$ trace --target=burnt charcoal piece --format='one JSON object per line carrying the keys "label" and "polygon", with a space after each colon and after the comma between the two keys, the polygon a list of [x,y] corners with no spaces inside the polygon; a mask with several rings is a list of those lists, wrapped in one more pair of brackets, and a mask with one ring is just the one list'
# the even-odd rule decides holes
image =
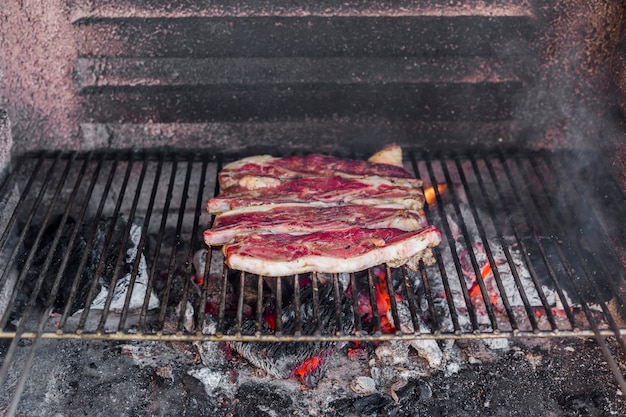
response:
{"label": "burnt charcoal piece", "polygon": [[[327,360],[334,353],[344,345],[336,342],[284,342],[280,343],[262,342],[233,342],[232,346],[253,365],[266,371],[273,376],[280,378],[299,377],[306,386],[316,386],[319,380],[323,377]],[[333,288],[332,283],[319,285],[319,330],[322,335],[334,334],[339,330],[349,335],[353,330],[354,319],[351,307],[342,289],[340,304],[341,309],[340,314],[343,328],[337,330],[335,323],[335,312]],[[301,303],[300,307],[301,331],[302,335],[311,335],[315,333],[316,327],[316,321],[313,312],[313,288],[310,284],[300,290]],[[295,327],[295,306],[291,304],[284,307],[282,316],[283,334],[293,334]],[[255,321],[250,319],[243,319],[241,334],[255,334]],[[263,320],[262,327],[262,333],[270,333],[274,330],[268,320]]]}
{"label": "burnt charcoal piece", "polygon": [[579,394],[569,395],[558,400],[561,407],[568,415],[602,416],[604,412],[604,406],[603,393],[592,391]]}
{"label": "burnt charcoal piece", "polygon": [[[70,314],[83,308],[103,296],[102,289],[108,287],[114,274],[118,256],[121,250],[124,256],[118,276],[123,277],[130,273],[137,252],[132,256],[132,249],[137,247],[139,227],[134,225],[130,235],[126,240],[122,239],[127,222],[124,218],[118,217],[113,226],[111,218],[103,219],[97,223],[90,248],[87,241],[91,237],[92,221],[77,225],[75,219],[69,218],[60,230],[61,219],[57,217],[47,226],[36,249],[33,245],[40,227],[34,226],[29,229],[18,262],[20,273],[27,267],[25,263],[30,252],[34,250],[34,256],[25,276],[25,298],[18,303],[14,313],[19,314],[35,287],[37,281],[43,273],[44,277],[41,288],[37,295],[37,300],[42,304],[46,302],[62,265],[63,257],[69,252],[68,262],[61,274],[61,283],[52,307],[56,311],[62,311],[68,302],[74,279],[78,279],[76,294],[71,301]],[[46,259],[52,250],[52,244],[57,233],[61,234],[48,267],[44,270]],[[96,283],[92,297],[88,300],[89,289],[95,279]],[[87,250],[82,274],[78,272],[83,257]],[[79,229],[70,247],[70,238],[77,226]],[[109,231],[111,234],[108,247],[104,248]],[[103,264],[97,272],[98,265],[104,252]],[[118,281],[115,292],[123,291]]]}
{"label": "burnt charcoal piece", "polygon": [[433,393],[431,385],[427,382],[411,379],[402,389],[396,392],[400,400],[409,399],[413,399],[422,401],[426,401],[433,397]]}
{"label": "burnt charcoal piece", "polygon": [[[285,392],[263,383],[247,383],[240,386],[236,395],[237,403],[237,415],[244,416],[260,416],[283,415],[287,415],[287,411],[292,407],[293,403],[291,397]],[[271,414],[262,410],[262,409],[275,412]]]}
{"label": "burnt charcoal piece", "polygon": [[359,416],[364,417],[374,417],[382,415],[389,416],[393,416],[398,415],[397,407],[394,407],[393,402],[389,397],[386,397],[379,394],[373,394],[368,396],[362,397],[354,401],[353,405]]}

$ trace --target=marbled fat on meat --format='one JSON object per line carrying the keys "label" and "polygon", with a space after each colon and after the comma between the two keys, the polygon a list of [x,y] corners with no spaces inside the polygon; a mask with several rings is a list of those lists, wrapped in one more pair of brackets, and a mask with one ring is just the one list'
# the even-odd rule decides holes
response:
{"label": "marbled fat on meat", "polygon": [[204,231],[204,239],[206,244],[215,246],[230,242],[238,236],[254,233],[296,233],[300,234],[316,232],[322,230],[337,230],[356,226],[369,229],[380,228],[393,228],[405,231],[414,231],[426,226],[425,218],[415,211],[390,208],[380,208],[360,205],[330,206],[314,206],[307,204],[293,204],[291,205],[278,205],[256,206],[228,211],[217,216],[211,229]]}
{"label": "marbled fat on meat", "polygon": [[318,154],[280,158],[265,155],[249,157],[226,165],[219,175],[220,194],[208,200],[208,212],[217,215],[212,229],[205,232],[205,241],[209,246],[222,245],[226,263],[230,268],[266,276],[281,276],[309,272],[354,272],[385,263],[395,268],[405,264],[415,269],[419,261],[429,262],[433,261],[431,248],[440,243],[440,233],[435,227],[429,226],[419,211],[424,203],[421,180],[414,178],[403,166],[401,149],[396,145],[389,145],[367,161],[345,160]]}
{"label": "marbled fat on meat", "polygon": [[430,254],[429,249],[439,244],[441,239],[440,232],[432,225],[417,231],[407,232],[393,228],[367,229],[356,227],[334,231],[322,231],[303,235],[281,234],[259,234],[249,235],[233,243],[224,245],[223,250],[227,264],[230,268],[267,276],[283,276],[311,272],[335,273],[360,271],[384,263],[394,267],[406,264],[413,268],[421,258]]}
{"label": "marbled fat on meat", "polygon": [[215,214],[241,207],[269,204],[290,203],[312,203],[328,205],[335,205],[354,204],[359,205],[397,207],[412,210],[418,210],[422,208],[424,199],[421,189],[410,182],[410,178],[394,180],[376,176],[361,178],[348,178],[337,176],[332,177],[310,177],[289,179],[282,181],[277,185],[271,185],[263,187],[256,186],[252,189],[239,186],[233,186],[221,191],[219,195],[209,200],[208,205],[209,213]]}
{"label": "marbled fat on meat", "polygon": [[223,189],[238,185],[240,179],[246,176],[267,177],[282,179],[290,179],[312,177],[323,177],[340,176],[349,178],[375,176],[394,178],[414,179],[411,173],[400,167],[392,165],[355,160],[346,160],[320,154],[308,154],[310,155],[281,158],[264,155],[254,156],[242,159],[226,165],[219,174],[219,185]]}

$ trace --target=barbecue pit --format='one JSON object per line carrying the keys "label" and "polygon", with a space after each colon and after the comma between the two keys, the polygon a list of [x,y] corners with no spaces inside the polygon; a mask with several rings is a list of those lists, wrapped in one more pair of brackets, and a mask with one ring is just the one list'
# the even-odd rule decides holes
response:
{"label": "barbecue pit", "polygon": [[[191,405],[194,395],[215,413],[242,412],[244,390],[258,391],[259,398],[293,390],[277,369],[259,377],[243,365],[284,345],[322,351],[327,373],[313,383],[303,377],[304,399],[342,383],[332,368],[345,370],[358,397],[335,396],[332,411],[361,414],[440,400],[459,351],[469,352],[465,370],[480,379],[490,372],[505,380],[524,380],[503,373],[503,367],[542,363],[533,355],[553,350],[564,356],[563,374],[577,379],[571,365],[578,357],[585,366],[601,369],[586,381],[608,399],[603,411],[623,412],[623,379],[624,325],[623,125],[619,97],[610,96],[604,84],[623,76],[623,71],[597,62],[620,62],[618,4],[578,15],[560,1],[541,6],[530,2],[405,2],[392,9],[378,3],[298,6],[252,2],[220,7],[193,1],[171,5],[152,0],[135,3],[118,0],[94,3],[81,0],[48,8],[11,4],[3,45],[35,51],[39,61],[9,51],[3,69],[2,96],[12,127],[3,119],[5,173],[0,191],[3,208],[0,242],[5,266],[0,277],[1,384],[9,399],[0,406],[9,415],[36,410],[29,396],[43,395],[35,379],[50,368],[40,364],[47,350],[73,352],[79,359],[100,349],[120,351],[119,364],[153,355],[166,358],[140,365],[132,383],[141,386],[141,376],[164,384],[182,373],[205,386],[181,389]],[[382,266],[352,274],[313,274],[276,279],[229,271],[218,248],[205,248],[200,233],[212,223],[205,202],[217,192],[216,175],[229,160],[262,152],[285,156],[315,151],[363,160],[382,143],[398,142],[405,150],[405,166],[431,188],[425,216],[443,232],[443,242],[435,251],[435,264],[412,271]],[[387,359],[408,352],[426,363],[430,379],[413,367],[393,395],[379,388],[397,377]],[[357,342],[372,347],[363,349],[375,365],[344,359]],[[270,410],[305,410],[277,399],[262,406]],[[484,345],[488,355],[505,358],[471,368]],[[50,25],[32,33],[19,26],[30,18]],[[563,402],[575,410],[577,387],[565,393]],[[92,278],[105,270],[111,280],[103,283],[81,276],[86,269]],[[570,25],[586,35],[568,38],[560,32]],[[609,40],[596,45],[600,26]],[[59,48],[48,47],[60,39],[72,39]],[[220,383],[234,391],[217,392]],[[114,362],[93,365],[115,368]]]}

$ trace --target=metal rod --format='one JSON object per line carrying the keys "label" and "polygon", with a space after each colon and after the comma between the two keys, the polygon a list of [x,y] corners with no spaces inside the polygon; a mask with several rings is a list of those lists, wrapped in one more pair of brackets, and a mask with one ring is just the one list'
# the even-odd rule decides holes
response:
{"label": "metal rod", "polygon": [[[86,211],[88,206],[88,202],[95,185],[95,178],[93,178],[89,187],[87,196],[83,201],[80,211],[79,216],[76,220],[71,233],[67,241],[67,250],[63,256],[45,304],[44,314],[40,316],[38,335],[43,329],[43,325],[48,319],[53,308],[53,304],[55,300],[69,259],[72,252],[73,246],[81,226]],[[79,174],[74,185],[62,216],[60,220],[48,254],[40,271],[40,275],[45,276],[53,259],[64,228],[73,206],[77,199],[76,197],[84,176],[87,166],[91,159],[91,152],[84,160]],[[75,156],[72,157],[71,162],[75,161]]]}
{"label": "metal rod", "polygon": [[[540,154],[530,160],[534,168],[537,164],[536,159],[541,159],[547,168],[548,173],[558,181],[559,186],[563,186],[567,193],[573,193],[570,195],[585,196],[589,204],[579,205],[567,201],[568,207],[573,213],[577,213],[584,209],[584,217],[579,215],[578,219],[584,218],[584,223],[580,226],[604,231],[604,233],[598,233],[598,239],[602,245],[600,251],[607,254],[600,259],[608,258],[616,265],[621,265],[620,256],[616,251],[616,247],[609,238],[609,234],[614,230],[607,231],[606,226],[601,220],[604,213],[600,212],[596,202],[603,201],[619,210],[626,206],[626,195],[613,176],[603,176],[601,184],[594,184],[597,188],[593,189],[583,182],[579,175],[567,175],[571,170],[565,169],[560,159],[551,158],[545,154]],[[622,268],[618,268],[616,272],[623,282],[626,271]],[[578,161],[573,161],[570,155],[569,166],[577,166]],[[624,236],[626,229],[622,223],[621,234],[615,237]],[[603,193],[599,197],[597,189],[602,186],[599,191]]]}
{"label": "metal rod", "polygon": [[[146,287],[146,292],[139,316],[137,332],[141,332],[145,331],[145,322],[149,306],[150,296],[153,288],[157,273],[157,259],[159,259],[160,253],[168,218],[168,214],[171,200],[171,195],[176,172],[176,164],[172,162],[172,168],[170,174],[170,179],[162,213],[161,220],[156,239],[154,251],[152,258],[153,262],[148,273],[148,281]],[[160,176],[161,172],[161,167],[164,155],[161,153],[158,168],[158,172],[155,176],[155,180],[153,184],[153,191],[151,198],[158,184],[157,180]],[[148,228],[148,223],[144,222],[143,230]]]}
{"label": "metal rod", "polygon": [[[12,400],[8,409],[7,415],[14,415],[25,385],[27,378],[30,373],[36,350],[41,340],[40,336],[43,332],[45,324],[50,315],[61,281],[63,274],[71,253],[76,238],[84,217],[95,183],[96,179],[103,161],[101,159],[92,178],[92,179],[78,217],[74,226],[70,237],[67,243],[68,248],[64,256],[45,304],[44,312],[40,317],[36,333],[37,335],[34,339],[16,385]],[[50,251],[42,267],[41,275],[44,276],[47,270],[58,245],[62,231],[76,198],[77,193],[92,155],[90,152],[85,159],[77,178],[58,228],[51,246]],[[74,161],[74,157],[69,161]],[[10,358],[5,358],[5,360],[10,360]]]}
{"label": "metal rod", "polygon": [[[409,275],[407,265],[403,265],[401,269],[402,271],[404,286],[405,290],[411,318],[413,329],[414,334],[419,335],[421,331],[420,323],[420,319],[418,316],[417,308],[416,307],[415,294],[414,290],[412,286],[412,281]],[[434,316],[432,320],[437,320]]]}
{"label": "metal rod", "polygon": [[381,319],[378,311],[378,307],[376,293],[376,285],[373,280],[372,268],[367,270],[368,286],[368,291],[369,299],[371,310],[372,318],[374,325],[374,334],[378,334],[378,335],[382,333],[381,328]]}
{"label": "metal rod", "polygon": [[90,304],[94,296],[95,289],[98,283],[103,266],[104,266],[114,230],[117,222],[132,168],[134,161],[134,155],[132,152],[127,163],[127,166],[114,211],[113,212],[103,245],[103,249],[91,282],[83,311],[81,314],[77,328],[76,333],[81,334],[90,311]]}
{"label": "metal rod", "polygon": [[218,311],[218,320],[216,330],[216,335],[221,335],[223,331],[225,314],[226,297],[227,293],[228,283],[228,268],[224,263],[221,282],[222,286],[220,294],[220,303]]}
{"label": "metal rod", "polygon": [[[569,262],[563,252],[560,244],[552,239],[552,243],[563,266],[567,277],[573,288],[576,295],[580,302],[583,311],[601,349],[602,349],[608,364],[615,377],[618,384],[623,392],[626,392],[626,382],[620,368],[612,354],[606,342],[599,332],[599,328],[595,318],[586,301]],[[533,194],[532,199],[534,204],[539,208],[540,206]],[[545,226],[547,225],[545,218],[540,215],[541,223]],[[512,175],[507,164],[505,167],[508,176]],[[620,331],[615,332],[618,339],[620,338]],[[559,230],[561,225],[556,221]],[[501,154],[500,159],[503,160],[504,158]]]}
{"label": "metal rod", "polygon": [[[568,319],[573,330],[578,329],[575,319],[570,309],[569,304],[565,296],[552,265],[538,237],[533,232],[532,237],[534,238],[535,246],[540,252],[543,263],[547,270],[551,282],[563,306]],[[505,168],[506,177],[513,195],[518,206],[524,208],[525,206],[518,189],[517,189],[509,172]],[[502,188],[500,184],[500,178],[496,173],[491,161],[485,159],[485,163],[491,178],[491,181],[500,194]],[[513,231],[520,244],[524,245],[524,241],[518,231],[515,223],[511,220]],[[526,224],[532,224],[528,211],[522,208],[521,212],[525,220]],[[507,216],[510,220],[512,211],[503,199],[503,206],[506,210]],[[531,251],[523,245],[522,250],[526,255]],[[527,257],[527,262],[532,265]]]}
{"label": "metal rod", "polygon": [[[451,187],[449,193],[452,200],[452,204],[458,220],[457,224],[465,241],[467,251],[476,279],[476,283],[478,284],[486,311],[491,324],[492,330],[495,333],[499,332],[499,328],[497,320],[495,316],[494,309],[484,282],[481,278],[481,269],[475,256],[472,237],[470,235],[460,208],[460,204],[458,194],[455,187]],[[441,166],[445,179],[448,184],[453,184],[447,165],[447,161],[442,157]]]}
{"label": "metal rod", "polygon": [[[83,199],[83,204],[81,208],[74,227],[67,243],[67,251],[63,257],[55,278],[55,283],[60,282],[65,272],[74,245],[79,231],[83,225],[86,212],[93,194],[96,183],[103,164],[103,158],[100,158],[93,174],[86,193]],[[83,178],[87,166],[91,161],[91,152],[85,159],[79,178]],[[72,292],[71,290],[66,302],[66,307],[73,305],[76,289]],[[58,289],[54,289],[54,284],[50,296],[50,304],[47,305],[47,309],[51,307]],[[77,185],[70,196],[69,202],[73,202],[76,198],[78,187]],[[69,204],[66,213],[69,214]],[[40,320],[45,320],[43,314]],[[71,288],[73,289],[75,284],[73,282]]]}
{"label": "metal rod", "polygon": [[[99,205],[94,218],[88,235],[86,238],[86,244],[85,249],[77,268],[75,272],[67,302],[63,312],[60,318],[57,333],[62,335],[67,320],[69,316],[78,287],[79,279],[82,275],[93,244],[99,221],[101,217],[107,198],[121,155],[117,153],[107,179],[106,184],[101,195]],[[100,163],[104,163],[104,154],[100,159]],[[97,278],[97,275],[94,275],[94,282]],[[88,304],[90,299],[88,297]],[[106,252],[106,246],[104,251]]]}
{"label": "metal rod", "polygon": [[341,312],[342,308],[341,297],[339,286],[338,274],[334,273],[332,274],[333,288],[334,313],[335,323],[335,334],[339,336],[343,333],[342,328]]}
{"label": "metal rod", "polygon": [[[119,334],[114,332],[99,334],[93,332],[59,334],[52,332],[44,332],[39,336],[43,339],[60,340],[95,340],[118,341],[139,341],[206,342],[218,341],[259,342],[259,338],[253,334],[243,334],[239,336],[232,334],[208,334],[196,335],[192,334],[178,335],[174,333],[162,334],[153,333],[140,335],[130,332]],[[512,331],[502,330],[500,334],[486,333],[465,333],[457,335],[452,332],[442,332],[437,335],[427,332],[419,335],[418,339],[431,340],[470,340],[512,338],[526,337],[543,339],[573,337],[577,338],[596,337],[596,334],[590,329],[582,328],[575,331],[569,330],[554,332],[550,330],[528,331],[520,330],[515,336]],[[416,340],[416,334],[383,334],[379,335],[365,334],[358,336],[351,334],[338,336],[333,334],[325,335],[304,334],[298,337],[291,335],[282,335],[278,337],[273,334],[262,335],[261,341],[276,342],[297,342],[310,341],[314,342],[325,341],[333,342],[344,341],[359,341]],[[599,336],[615,337],[613,330],[609,329],[598,328]],[[33,331],[26,331],[19,336],[23,339],[34,339],[38,335]],[[16,336],[15,332],[1,332],[0,338],[12,339]],[[620,329],[622,337],[626,336],[626,329]]]}
{"label": "metal rod", "polygon": [[[10,405],[7,411],[8,416],[14,415],[32,367],[34,357],[41,338],[39,337],[43,332],[46,321],[52,311],[52,307],[61,282],[62,274],[65,269],[81,223],[86,210],[89,197],[86,198],[81,209],[81,213],[74,227],[68,242],[68,249],[62,261],[56,276],[45,307],[44,312],[40,317],[37,329],[37,337],[34,339],[22,368],[21,373],[16,385]],[[66,221],[85,173],[88,164],[91,158],[90,153],[83,164],[74,187],[55,236],[49,253],[42,267],[41,277],[45,276],[47,270],[58,245],[63,227]],[[95,177],[90,184],[88,196],[92,194]],[[5,356],[4,360],[8,362],[11,361],[11,357]],[[19,332],[13,340],[19,340]],[[23,316],[21,320],[26,320],[27,316]],[[0,379],[0,383],[4,380]]]}
{"label": "metal rod", "polygon": [[[52,215],[52,211],[57,202],[61,189],[69,174],[71,163],[67,163],[47,210],[41,223],[38,228],[38,232],[34,240],[15,284],[14,290],[8,303],[0,324],[0,329],[4,329],[6,325],[14,306],[17,296],[25,282],[25,279],[35,257],[43,235],[46,230],[49,221]],[[18,242],[8,263],[11,265],[20,246],[23,244],[26,234],[30,228],[37,208],[41,205],[41,200],[45,193],[51,172],[60,158],[60,154],[57,154],[55,161],[48,172],[36,201],[31,212]],[[44,279],[44,274],[40,274],[32,291],[28,303],[24,310],[20,319],[21,327],[26,323],[25,315],[28,315],[33,305]],[[18,335],[22,330],[15,331]]]}
{"label": "metal rod", "polygon": [[[455,156],[453,159],[456,165],[456,170],[462,183],[470,210],[479,236],[484,248],[490,268],[497,286],[500,298],[507,314],[508,319],[514,332],[518,329],[517,321],[513,312],[507,295],[494,257],[491,248],[489,240],[486,235],[482,222],[477,210],[469,185],[458,156]],[[480,282],[484,282],[484,277],[482,275],[482,267],[476,278]],[[519,279],[515,281],[520,292],[523,293],[523,289]],[[530,312],[530,306],[526,301],[525,305]],[[521,297],[526,300],[525,293]],[[499,196],[501,199],[505,196]],[[529,315],[532,317],[532,311]]]}
{"label": "metal rod", "polygon": [[[530,323],[533,330],[538,330],[538,324],[520,279],[518,270],[513,260],[509,246],[506,241],[503,231],[497,219],[496,211],[491,201],[491,193],[487,192],[484,180],[475,158],[470,156],[470,161],[482,196],[487,208],[488,213],[495,231],[519,292],[525,306]],[[504,209],[506,217],[511,224],[512,232],[516,240],[522,247],[522,255],[526,261],[525,266],[528,271],[535,288],[543,307],[550,325],[553,330],[557,331],[558,328],[546,297],[542,289],[531,261],[522,239],[515,225],[512,221],[512,215],[509,210],[505,205]],[[501,201],[505,200],[501,190],[498,190],[498,200]]]}
{"label": "metal rod", "polygon": [[263,286],[264,282],[261,277],[257,277],[257,288],[256,321],[255,325],[256,331],[256,335],[261,336],[264,310],[263,312]]}
{"label": "metal rod", "polygon": [[[443,201],[436,185],[438,182],[434,173],[431,161],[425,156],[425,161],[427,172],[432,184],[434,184],[434,190],[437,203],[437,207],[441,220],[447,241],[450,248],[451,254],[461,288],[467,311],[473,331],[478,333],[479,329],[476,312],[472,303],[459,259],[456,242],[452,233],[451,228],[443,208]],[[443,273],[441,277],[445,277]]]}
{"label": "metal rod", "polygon": [[456,307],[454,303],[454,299],[447,274],[439,248],[435,248],[433,250],[438,268],[442,278],[448,311],[452,322],[455,334],[461,334],[462,330],[459,321],[459,316]]}
{"label": "metal rod", "polygon": [[[117,259],[110,284],[109,285],[109,290],[102,311],[101,318],[96,330],[97,333],[102,333],[104,329],[117,284],[119,280],[121,271],[121,267],[126,258],[127,250],[126,245],[122,244],[118,253]],[[144,155],[140,176],[134,193],[134,197],[124,232],[121,238],[121,242],[127,242],[130,236],[137,207],[140,200],[141,190],[145,179],[147,168],[147,162]],[[136,256],[140,256],[139,248],[137,248]]]}
{"label": "metal rod", "polygon": [[[15,351],[27,324],[28,317],[35,304],[38,295],[45,278],[45,274],[40,274],[30,295],[28,301],[20,318],[15,332],[15,336],[11,342],[4,356],[2,367],[0,367],[0,385],[5,381]],[[75,154],[71,160],[67,163],[60,180],[56,188],[36,237],[33,242],[33,245],[24,264],[24,266],[18,278],[18,283],[23,282],[30,268],[40,242],[58,199],[59,195],[68,176]],[[13,294],[10,302],[2,322],[0,328],[4,328],[13,304],[16,294]],[[56,245],[60,239],[61,229],[59,228],[56,233],[53,243]],[[53,251],[47,257],[47,264],[49,264]],[[58,154],[55,163],[60,159]]]}
{"label": "metal rod", "polygon": [[276,296],[275,320],[275,334],[279,337],[282,333],[282,312],[283,308],[282,303],[283,294],[282,287],[282,277],[276,277],[275,298]]}
{"label": "metal rod", "polygon": [[[182,240],[181,238],[184,215],[189,197],[189,192],[192,170],[191,162],[187,162],[187,166],[178,215],[177,232],[178,241]],[[188,260],[185,267],[184,274],[183,289],[180,302],[179,303],[181,307],[181,311],[183,311],[187,303],[192,282],[191,277],[191,258],[187,257]],[[182,332],[184,329],[184,314],[181,314],[177,325],[178,332]],[[198,230],[194,228],[193,230]]]}
{"label": "metal rod", "polygon": [[[117,332],[122,332],[124,329],[130,305],[131,298],[133,293],[145,245],[146,237],[151,223],[151,219],[157,192],[159,188],[164,156],[161,152],[154,177],[152,189],[150,196],[143,223],[134,261],[132,267],[128,286],[118,325]],[[144,298],[143,307],[151,299],[151,293],[147,289]],[[143,271],[147,273],[149,271]]]}
{"label": "metal rod", "polygon": [[[596,232],[594,242],[600,241],[601,246],[595,249],[604,256],[596,256],[592,259],[598,264],[602,274],[606,276],[615,275],[616,279],[610,281],[612,294],[621,307],[623,316],[626,316],[625,304],[618,288],[612,282],[624,283],[626,272],[622,265],[614,246],[604,234]],[[542,159],[548,171],[549,176],[557,179],[559,184],[564,188],[569,195],[584,196],[589,200],[597,199],[587,191],[587,187],[583,187],[577,176],[567,176],[562,175],[563,168],[559,161],[553,161],[544,155]],[[566,200],[565,204],[571,216],[575,217],[581,224],[581,229],[596,231],[602,230],[601,222],[595,209],[586,209],[582,214],[580,204],[572,204],[571,200]],[[583,237],[569,230],[571,240],[577,242],[576,246],[580,252]],[[547,175],[543,175],[536,160],[531,157],[530,162],[538,176],[545,179]],[[616,190],[611,186],[613,192],[618,195],[616,199],[620,200],[621,190]],[[583,265],[587,266],[588,262],[582,255],[579,259],[584,260]],[[610,262],[614,267],[609,269],[605,260]],[[620,202],[623,202],[626,198],[622,198]],[[548,191],[544,188],[544,194]],[[588,278],[592,275],[587,273]],[[623,203],[619,207],[624,207]],[[553,166],[557,165],[558,169]]]}
{"label": "metal rod", "polygon": [[313,313],[315,325],[313,332],[314,335],[320,335],[320,329],[321,325],[320,321],[319,294],[318,277],[318,273],[312,273],[311,276],[312,295],[313,303]]}
{"label": "metal rod", "polygon": [[[39,158],[36,165],[31,174],[27,183],[21,193],[15,209],[9,219],[0,239],[0,253],[5,249],[5,245],[8,239],[10,233],[17,219],[18,215],[21,211],[21,207],[28,196],[36,178],[41,171],[41,168],[45,160],[43,153]],[[6,268],[3,272],[2,278],[0,279],[0,283],[4,283],[5,276],[10,262],[7,262]],[[44,177],[47,182],[51,177],[50,175],[54,166],[54,165],[48,169],[48,175]],[[41,187],[40,193],[45,192],[45,187]],[[33,204],[32,211],[38,206]],[[53,164],[57,164],[58,159],[53,162]],[[8,181],[4,183],[7,185]],[[56,157],[59,158],[60,154]]]}
{"label": "metal rod", "polygon": [[440,332],[438,321],[436,319],[436,313],[434,305],[434,302],[426,269],[424,263],[420,259],[419,267],[419,271],[424,289],[426,299],[429,311],[430,317],[432,317],[431,324],[432,322],[433,332],[438,333]]}
{"label": "metal rod", "polygon": [[[595,296],[596,302],[600,307],[608,323],[610,328],[614,330],[618,342],[623,352],[626,353],[626,342],[620,336],[619,327],[615,321],[605,302],[601,298],[598,286],[589,269],[584,257],[581,252],[579,245],[573,243],[571,238],[570,248],[575,258],[579,263],[583,270],[583,277],[591,286]],[[560,205],[551,197],[549,192],[545,186],[545,181],[541,181],[544,195],[550,205],[555,211],[555,215],[561,215],[558,217],[562,218],[566,215],[560,209]],[[555,222],[559,234],[563,235],[567,234],[566,230],[562,227],[560,222]],[[575,216],[574,208],[568,206],[569,212],[569,216]],[[519,159],[515,159],[519,170],[521,169]],[[572,276],[573,284],[579,288],[578,284]],[[539,206],[537,199],[533,199],[534,203]],[[539,179],[544,179],[538,172]],[[559,244],[557,247],[560,250]]]}
{"label": "metal rod", "polygon": [[[452,321],[455,332],[461,332],[460,326],[458,320],[458,316],[449,282],[439,248],[435,246],[432,250],[441,275],[443,285],[448,309],[448,313]],[[409,300],[409,306],[414,327],[419,334],[419,324],[415,313],[414,295],[407,274],[406,267],[403,267],[403,272],[407,294],[410,293]],[[423,288],[429,288],[425,293],[430,297],[427,301],[431,316],[431,320],[435,328],[435,332],[440,332],[439,320],[434,307],[434,302],[429,286],[427,276],[425,281],[428,285]],[[431,208],[429,206],[428,201],[425,200],[423,210],[429,225],[432,224]],[[420,173],[415,155],[411,153],[411,163],[415,174],[419,177]],[[432,186],[436,197],[441,200],[438,184],[435,181]],[[424,280],[424,275],[421,280]]]}
{"label": "metal rod", "polygon": [[[236,315],[236,321],[234,329],[236,335],[240,336],[242,327],[243,315],[244,298],[245,286],[245,272],[241,271],[239,274],[239,280],[238,297]],[[258,279],[262,279],[259,276]]]}
{"label": "metal rod", "polygon": [[[0,281],[1,285],[5,285],[8,279],[9,273],[14,264],[19,252],[20,248],[24,243],[27,234],[32,224],[33,219],[37,211],[40,206],[48,184],[56,167],[60,158],[60,153],[57,153],[55,159],[46,173],[43,182],[36,199],[30,211],[17,242],[8,261],[5,269]],[[14,285],[12,293],[1,320],[0,321],[0,329],[4,329],[8,320],[17,296],[22,288],[24,278],[20,279],[18,278]],[[30,265],[30,261],[22,270],[26,272]],[[14,216],[20,208],[19,206],[15,209]],[[40,233],[43,233],[43,228],[40,228]],[[34,255],[31,250],[32,257]],[[31,179],[34,179],[34,175]]]}
{"label": "metal rod", "polygon": [[362,327],[361,316],[359,306],[359,290],[357,286],[355,275],[354,273],[350,273],[350,287],[351,291],[350,293],[352,301],[353,312],[355,321],[355,329],[354,333],[357,337],[363,333]]}
{"label": "metal rod", "polygon": [[[401,327],[401,323],[398,312],[397,305],[396,295],[391,273],[391,268],[387,265],[385,265],[385,277],[383,281],[385,284],[386,290],[389,297],[390,303],[390,308],[392,316],[394,331],[397,335],[402,333]],[[380,286],[380,279],[379,284]]]}
{"label": "metal rod", "polygon": [[301,305],[300,292],[300,278],[298,274],[295,274],[293,278],[293,286],[294,318],[295,322],[294,331],[294,336],[300,336],[302,333]]}
{"label": "metal rod", "polygon": [[[201,273],[203,277],[202,286],[199,299],[196,308],[196,333],[202,332],[206,311],[207,299],[212,257],[212,247],[209,247],[206,252],[205,267],[205,271],[196,271],[196,273]],[[197,194],[197,200],[196,200],[192,230],[198,230],[199,221],[201,214],[205,211],[204,204],[203,191],[205,188],[205,184],[207,172],[208,161],[205,157],[202,162],[200,177],[200,181]],[[188,259],[191,259],[193,255],[195,237],[192,232],[189,244],[189,248]],[[215,216],[211,216],[209,227],[211,227]],[[188,163],[192,163],[190,160]]]}

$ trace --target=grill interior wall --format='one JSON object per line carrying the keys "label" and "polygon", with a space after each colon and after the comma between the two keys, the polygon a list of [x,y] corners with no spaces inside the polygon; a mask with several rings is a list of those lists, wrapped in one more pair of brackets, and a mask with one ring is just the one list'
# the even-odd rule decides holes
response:
{"label": "grill interior wall", "polygon": [[490,3],[472,0],[452,3],[433,0],[398,3],[395,9],[376,1],[298,6],[249,1],[233,6],[208,6],[200,1],[166,4],[159,1],[127,1],[55,0],[45,5],[11,0],[2,9],[6,23],[2,28],[3,78],[0,86],[3,105],[13,122],[14,154],[45,148],[84,150],[105,147],[201,147],[215,152],[274,149],[288,145],[292,150],[371,151],[381,142],[397,141],[405,147],[439,149],[443,147],[494,147],[502,143],[527,148],[617,147],[622,158],[621,129],[614,131],[615,110],[610,68],[624,53],[617,47],[622,23],[621,2],[584,2],[507,0]]}

